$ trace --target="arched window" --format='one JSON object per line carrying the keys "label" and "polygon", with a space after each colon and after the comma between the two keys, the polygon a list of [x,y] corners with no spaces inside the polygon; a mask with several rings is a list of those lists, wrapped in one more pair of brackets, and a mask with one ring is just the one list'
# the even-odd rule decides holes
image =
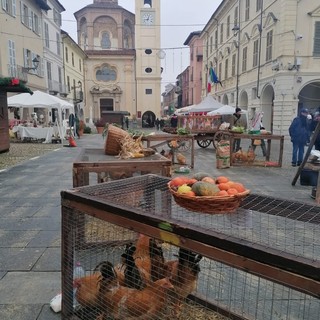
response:
{"label": "arched window", "polygon": [[110,39],[109,34],[108,32],[104,32],[103,34],[102,32],[101,45],[102,49],[110,49],[111,47],[111,43]]}
{"label": "arched window", "polygon": [[96,79],[100,81],[115,81],[117,77],[116,71],[107,66],[104,67],[96,71]]}
{"label": "arched window", "polygon": [[152,8],[152,0],[144,0],[144,7],[148,7]]}

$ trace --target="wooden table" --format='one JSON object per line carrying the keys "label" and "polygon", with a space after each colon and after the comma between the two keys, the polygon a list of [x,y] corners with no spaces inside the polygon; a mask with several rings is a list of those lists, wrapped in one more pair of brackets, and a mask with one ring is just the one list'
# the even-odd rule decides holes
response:
{"label": "wooden table", "polygon": [[171,177],[171,161],[165,157],[157,153],[153,155],[143,158],[121,159],[115,156],[105,155],[103,149],[97,149],[83,148],[79,156],[73,164],[73,186],[76,187],[88,185],[92,184],[90,178],[92,178],[92,174],[97,177],[94,183],[98,183],[130,177],[136,175],[150,173],[156,174],[167,177]]}
{"label": "wooden table", "polygon": [[[190,158],[191,156],[190,162],[191,160],[190,167],[194,169],[194,135],[187,135],[167,134],[157,134],[153,135],[149,135],[142,138],[142,141],[146,141],[147,143],[147,147],[151,147],[151,142],[156,142],[158,143],[152,145],[153,149],[163,145],[164,144],[174,140],[190,142],[191,144],[191,153]],[[173,148],[173,157],[172,162],[174,165],[175,161],[175,155],[174,153],[179,151],[180,150],[176,151]]]}
{"label": "wooden table", "polygon": [[[266,162],[270,161],[271,148],[271,144],[272,140],[279,141],[280,144],[279,149],[278,163],[274,166],[280,167],[282,166],[282,162],[284,145],[284,137],[283,135],[279,135],[257,134],[240,134],[232,133],[230,137],[230,159],[232,159],[233,147],[234,141],[237,139],[241,139],[241,140],[245,139],[256,140],[265,140],[267,141],[266,146],[266,154],[265,158]],[[231,166],[232,165],[232,161],[230,161]],[[253,165],[255,164],[254,162]]]}

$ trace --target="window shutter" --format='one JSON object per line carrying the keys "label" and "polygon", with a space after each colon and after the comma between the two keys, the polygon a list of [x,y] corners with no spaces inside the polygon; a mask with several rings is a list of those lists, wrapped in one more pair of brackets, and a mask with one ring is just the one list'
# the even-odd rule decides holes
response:
{"label": "window shutter", "polygon": [[28,26],[31,30],[32,28],[32,19],[33,13],[29,7],[28,9],[28,19],[29,17],[28,22]]}
{"label": "window shutter", "polygon": [[23,24],[24,22],[24,16],[23,7],[23,3],[24,2],[20,1],[20,19]]}
{"label": "window shutter", "polygon": [[16,0],[12,0],[12,14],[15,18],[16,16]]}
{"label": "window shutter", "polygon": [[314,45],[313,56],[318,57],[320,56],[320,21],[316,21],[318,22],[315,22],[314,42]]}
{"label": "window shutter", "polygon": [[23,51],[24,59],[24,67],[29,67],[28,58],[27,48],[26,50],[24,47]]}

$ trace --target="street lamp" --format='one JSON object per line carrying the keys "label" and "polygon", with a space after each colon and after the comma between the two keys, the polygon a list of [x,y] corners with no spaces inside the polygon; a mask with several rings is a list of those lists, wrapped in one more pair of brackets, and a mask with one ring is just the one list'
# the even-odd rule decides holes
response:
{"label": "street lamp", "polygon": [[25,67],[21,68],[23,69],[23,72],[27,72],[31,70],[35,70],[34,71],[38,68],[40,62],[37,58],[36,56],[32,61],[33,65],[33,67]]}
{"label": "street lamp", "polygon": [[78,86],[74,86],[70,88],[72,89],[74,89],[78,88],[82,89],[82,84],[80,80],[78,82]]}

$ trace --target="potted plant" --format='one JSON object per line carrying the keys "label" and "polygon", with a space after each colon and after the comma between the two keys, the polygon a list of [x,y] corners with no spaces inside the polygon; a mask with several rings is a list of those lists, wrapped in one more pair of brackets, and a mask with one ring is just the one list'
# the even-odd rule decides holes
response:
{"label": "potted plant", "polygon": [[101,118],[96,121],[94,123],[97,129],[97,132],[100,134],[102,134],[106,125],[106,121],[102,118]]}

